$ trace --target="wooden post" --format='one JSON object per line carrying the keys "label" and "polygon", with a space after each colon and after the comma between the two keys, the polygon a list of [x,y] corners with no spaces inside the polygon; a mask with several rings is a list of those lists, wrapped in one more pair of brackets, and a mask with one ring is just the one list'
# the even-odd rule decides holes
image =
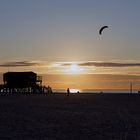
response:
{"label": "wooden post", "polygon": [[130,84],[130,92],[132,95],[132,81]]}

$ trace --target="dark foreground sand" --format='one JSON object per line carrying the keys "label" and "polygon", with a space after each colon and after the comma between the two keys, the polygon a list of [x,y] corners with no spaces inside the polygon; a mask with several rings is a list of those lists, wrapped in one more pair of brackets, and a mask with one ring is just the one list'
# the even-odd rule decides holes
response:
{"label": "dark foreground sand", "polygon": [[52,95],[0,95],[0,140],[140,140],[140,95],[136,94],[135,95],[125,94],[74,94],[67,96],[64,94],[56,94]]}

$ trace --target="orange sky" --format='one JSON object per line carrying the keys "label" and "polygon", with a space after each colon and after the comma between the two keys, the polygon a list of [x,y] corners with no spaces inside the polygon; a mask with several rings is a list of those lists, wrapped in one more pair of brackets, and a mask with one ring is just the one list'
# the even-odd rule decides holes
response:
{"label": "orange sky", "polygon": [[134,83],[133,84],[133,88],[136,89],[140,89],[140,76],[121,75],[117,75],[101,74],[65,74],[62,75],[58,74],[51,74],[49,75],[44,75],[43,78],[43,84],[52,86],[55,89],[65,89],[69,87],[69,88],[74,89],[129,89],[130,87],[130,82]]}
{"label": "orange sky", "polygon": [[[72,61],[68,62],[64,61],[58,62],[34,61],[14,61],[12,62],[6,62],[1,64],[1,73],[9,71],[33,71],[40,75],[43,75],[43,84],[47,86],[48,85],[52,86],[52,88],[57,89],[66,89],[67,87],[75,89],[125,89],[129,89],[131,81],[133,84],[133,88],[138,89],[140,89],[140,65],[139,61],[107,61],[109,62],[103,61]],[[1,80],[2,82],[2,78],[1,76]]]}

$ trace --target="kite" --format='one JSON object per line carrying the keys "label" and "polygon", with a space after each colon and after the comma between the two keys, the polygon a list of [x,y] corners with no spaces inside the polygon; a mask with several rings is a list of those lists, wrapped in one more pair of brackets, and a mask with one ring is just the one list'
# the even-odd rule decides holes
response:
{"label": "kite", "polygon": [[101,35],[102,35],[102,31],[106,28],[108,28],[108,26],[104,26],[100,28],[99,33]]}

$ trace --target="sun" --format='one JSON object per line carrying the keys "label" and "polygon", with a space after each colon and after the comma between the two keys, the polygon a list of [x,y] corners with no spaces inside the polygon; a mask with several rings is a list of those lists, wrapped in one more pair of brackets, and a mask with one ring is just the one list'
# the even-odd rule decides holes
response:
{"label": "sun", "polygon": [[80,66],[78,62],[66,62],[68,63],[64,63],[61,68],[63,69],[61,69],[63,73],[68,74],[81,74],[86,72],[86,69],[84,67]]}
{"label": "sun", "polygon": [[70,72],[73,73],[77,73],[78,71],[78,66],[75,64],[71,64],[70,67]]}

